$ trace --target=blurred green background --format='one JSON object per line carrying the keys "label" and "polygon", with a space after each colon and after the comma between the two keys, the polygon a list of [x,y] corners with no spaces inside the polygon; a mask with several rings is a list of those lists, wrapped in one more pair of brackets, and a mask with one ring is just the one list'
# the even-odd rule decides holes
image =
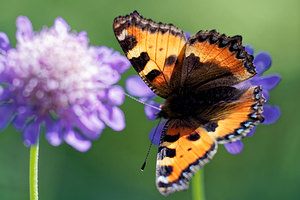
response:
{"label": "blurred green background", "polygon": [[[230,36],[238,34],[242,35],[244,43],[250,44],[258,51],[264,50],[269,52],[273,59],[273,66],[267,73],[280,73],[283,79],[277,88],[271,92],[271,104],[280,105],[283,114],[277,123],[269,126],[260,125],[254,137],[244,139],[244,149],[242,153],[237,155],[230,155],[221,144],[218,152],[212,161],[205,167],[205,185],[207,200],[264,199],[300,199],[300,144],[299,107],[300,66],[299,62],[300,54],[300,0],[294,0],[279,1],[273,0],[259,0],[243,1],[239,0],[215,1],[203,1],[199,0],[187,1],[157,0],[146,1],[118,0],[103,1],[97,0],[76,1],[72,0],[14,0],[6,1],[2,0],[0,6],[0,31],[6,32],[14,46],[15,44],[15,20],[18,15],[25,15],[29,17],[33,24],[35,30],[41,29],[44,25],[52,26],[55,17],[62,16],[71,26],[75,31],[87,30],[91,45],[105,45],[118,51],[122,51],[112,31],[112,22],[115,17],[128,14],[134,10],[138,10],[144,17],[167,23],[172,23],[184,30],[194,33],[201,29],[215,29]],[[40,199],[44,200],[121,199],[191,199],[191,190],[176,193],[165,198],[157,190],[155,186],[155,176],[156,146],[152,150],[145,171],[141,173],[140,168],[148,148],[148,133],[156,123],[148,121],[144,114],[144,109],[142,105],[127,98],[122,107],[125,113],[127,126],[123,132],[114,132],[108,128],[103,133],[99,140],[95,141],[91,149],[85,153],[78,152],[66,144],[56,147],[51,146],[42,136],[40,144],[39,187]],[[15,131],[11,126],[0,133],[0,200],[20,200],[29,199],[28,189],[29,155],[29,149],[24,146],[19,132]],[[122,77],[121,84],[124,85],[126,77],[136,73],[132,68]]]}

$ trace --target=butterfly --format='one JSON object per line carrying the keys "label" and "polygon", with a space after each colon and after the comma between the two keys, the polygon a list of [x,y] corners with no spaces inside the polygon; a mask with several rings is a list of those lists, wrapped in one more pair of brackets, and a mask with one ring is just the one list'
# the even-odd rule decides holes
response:
{"label": "butterfly", "polygon": [[246,136],[252,127],[263,121],[262,113],[264,100],[259,86],[242,86],[243,82],[254,76],[256,72],[253,62],[253,56],[248,54],[242,44],[242,36],[229,37],[214,30],[201,30],[187,39],[183,31],[171,24],[158,23],[144,18],[136,11],[128,15],[115,18],[113,26],[115,36],[124,52],[139,75],[152,91],[165,100],[157,116],[167,120],[162,132],[157,158],[156,171],[156,184],[159,192],[165,195],[188,188],[190,180],[198,169],[210,161],[216,153],[218,145],[239,140]]}

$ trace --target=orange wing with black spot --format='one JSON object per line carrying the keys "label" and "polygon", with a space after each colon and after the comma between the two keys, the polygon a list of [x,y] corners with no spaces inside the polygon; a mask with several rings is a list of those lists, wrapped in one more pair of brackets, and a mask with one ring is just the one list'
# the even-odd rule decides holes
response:
{"label": "orange wing with black spot", "polygon": [[[156,182],[158,190],[164,195],[167,195],[173,192],[187,189],[189,185],[189,181],[193,176],[198,169],[205,164],[211,160],[217,150],[217,144],[215,141],[215,139],[208,135],[206,130],[202,128],[193,129],[186,127],[168,127],[166,132],[163,133],[161,143],[159,149],[157,160],[156,177]],[[166,127],[169,123],[167,122]]]}
{"label": "orange wing with black spot", "polygon": [[158,95],[166,99],[170,91],[170,79],[176,65],[181,65],[184,53],[184,48],[186,43],[186,39],[183,31],[170,24],[157,23],[149,19],[144,18],[135,11],[129,15],[117,17],[114,21],[113,27],[115,35],[127,57],[131,62],[134,68],[151,89]]}
{"label": "orange wing with black spot", "polygon": [[230,86],[246,80],[252,77],[256,74],[255,68],[252,63],[253,59],[253,56],[248,54],[242,44],[242,37],[240,36],[229,37],[223,34],[220,34],[214,30],[209,31],[200,31],[189,38],[186,45],[185,56],[182,68],[182,75],[181,84],[192,86],[197,90],[209,89],[209,88],[221,86]]}

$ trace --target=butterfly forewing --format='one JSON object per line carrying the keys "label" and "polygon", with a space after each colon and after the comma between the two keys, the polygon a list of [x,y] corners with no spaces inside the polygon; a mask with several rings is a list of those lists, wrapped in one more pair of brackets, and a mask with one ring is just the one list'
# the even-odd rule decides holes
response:
{"label": "butterfly forewing", "polygon": [[185,79],[182,79],[182,84],[186,84],[195,87],[194,89],[206,89],[219,86],[230,86],[246,80],[252,77],[256,74],[255,68],[252,63],[254,57],[247,53],[242,45],[242,38],[239,36],[229,37],[220,34],[214,30],[210,31],[200,31],[189,38],[187,42],[182,72]]}
{"label": "butterfly forewing", "polygon": [[149,19],[145,19],[136,12],[134,12],[124,17],[119,17],[114,20],[114,32],[123,50],[135,69],[146,83],[156,94],[166,99],[170,91],[169,87],[171,75],[172,75],[176,64],[182,62],[186,40],[184,33],[176,27],[170,24],[157,23]]}

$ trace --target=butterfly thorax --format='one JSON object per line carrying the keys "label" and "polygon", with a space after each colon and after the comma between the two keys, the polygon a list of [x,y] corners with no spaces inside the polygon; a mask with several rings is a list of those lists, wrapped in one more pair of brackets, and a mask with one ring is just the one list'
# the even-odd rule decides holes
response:
{"label": "butterfly thorax", "polygon": [[170,92],[172,93],[166,99],[165,103],[161,106],[161,110],[157,115],[158,117],[162,117],[166,119],[170,119],[178,121],[178,123],[183,124],[188,123],[186,124],[191,124],[191,120],[195,119],[197,118],[197,114],[201,106],[201,99],[199,99],[199,95],[192,91],[187,89],[182,89],[181,87],[181,89]]}

